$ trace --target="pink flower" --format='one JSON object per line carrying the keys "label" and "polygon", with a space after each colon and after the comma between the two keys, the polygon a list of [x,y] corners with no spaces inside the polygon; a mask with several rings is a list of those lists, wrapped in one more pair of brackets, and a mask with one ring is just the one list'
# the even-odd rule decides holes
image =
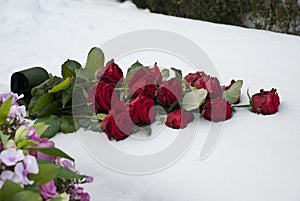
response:
{"label": "pink flower", "polygon": [[54,180],[51,180],[51,181],[43,185],[41,185],[40,184],[39,189],[42,190],[41,195],[45,200],[51,199],[56,197],[57,192],[55,191],[57,190],[55,184]]}
{"label": "pink flower", "polygon": [[9,148],[11,149],[7,149],[1,152],[0,156],[0,160],[7,166],[11,166],[15,165],[18,161],[20,161],[24,159],[24,155],[22,151],[23,150],[17,150],[14,148]]}

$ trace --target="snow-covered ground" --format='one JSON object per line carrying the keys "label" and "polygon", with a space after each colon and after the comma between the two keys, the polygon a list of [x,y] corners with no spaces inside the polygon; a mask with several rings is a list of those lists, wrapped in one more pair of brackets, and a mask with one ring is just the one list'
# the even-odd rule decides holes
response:
{"label": "snow-covered ground", "polygon": [[[0,0],[0,81],[1,93],[9,90],[10,76],[13,72],[34,66],[42,66],[52,73],[59,75],[61,64],[67,59],[75,59],[84,65],[88,51],[91,47],[100,45],[121,34],[142,29],[159,29],[175,32],[190,39],[204,50],[215,65],[222,83],[227,84],[232,78],[244,80],[242,103],[248,102],[245,93],[248,86],[252,94],[262,88],[277,87],[282,103],[276,115],[266,116],[257,115],[241,109],[228,121],[224,123],[222,137],[212,154],[205,160],[199,162],[199,154],[207,133],[201,131],[184,157],[172,166],[162,171],[153,174],[136,176],[118,173],[104,167],[91,157],[81,143],[77,134],[59,135],[54,138],[57,145],[75,157],[80,171],[95,176],[94,184],[86,185],[86,189],[91,192],[92,201],[197,201],[201,200],[210,201],[279,201],[283,200],[296,201],[300,199],[300,165],[299,104],[300,100],[299,79],[300,37],[199,21],[153,14],[146,10],[139,10],[130,2],[121,3],[105,0]],[[204,131],[209,127],[209,123],[201,118],[199,125],[194,123],[188,125],[192,128],[198,126]],[[81,130],[80,134],[95,135]],[[122,146],[132,141],[121,141]],[[182,67],[184,75],[188,73],[186,68]],[[174,60],[170,60],[168,65],[173,65]]]}

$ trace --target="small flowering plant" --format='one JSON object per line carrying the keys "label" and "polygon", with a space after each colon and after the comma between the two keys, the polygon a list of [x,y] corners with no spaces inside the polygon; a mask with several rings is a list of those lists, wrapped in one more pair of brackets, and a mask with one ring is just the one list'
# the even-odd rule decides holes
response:
{"label": "small flowering plant", "polygon": [[39,133],[46,130],[47,126],[41,123],[30,126],[30,122],[24,118],[26,114],[25,106],[20,106],[17,101],[23,97],[13,93],[0,94],[0,201],[12,200],[25,201],[31,200],[33,201],[52,200],[58,201],[71,200],[86,201],[90,200],[89,194],[85,192],[79,185],[85,183],[92,182],[92,178],[79,174],[74,168],[74,159],[59,149],[55,147],[54,142],[46,138],[40,137]]}

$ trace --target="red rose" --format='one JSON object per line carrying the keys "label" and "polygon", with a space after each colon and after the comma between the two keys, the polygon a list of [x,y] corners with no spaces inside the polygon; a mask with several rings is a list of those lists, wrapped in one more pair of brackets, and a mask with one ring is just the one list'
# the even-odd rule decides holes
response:
{"label": "red rose", "polygon": [[193,120],[193,117],[191,113],[186,111],[182,109],[178,109],[168,114],[167,118],[166,123],[167,126],[175,129],[184,128],[188,125],[187,124]]}
{"label": "red rose", "polygon": [[156,85],[159,85],[162,81],[162,76],[159,69],[155,63],[154,67],[152,68],[142,68],[140,69],[133,75],[128,84],[129,92],[133,98],[137,97],[139,95],[143,95],[153,99],[155,95]]}
{"label": "red rose", "polygon": [[132,99],[129,103],[129,112],[133,122],[138,125],[146,125],[144,124],[150,125],[151,123],[154,119],[156,115],[154,108],[154,100],[144,96],[139,96],[134,99]]}
{"label": "red rose", "polygon": [[[143,87],[139,88],[133,93],[131,97],[132,99],[139,96],[144,96],[148,97],[152,99],[154,99],[156,88],[157,88],[156,85],[152,84],[148,84],[150,85],[146,85]],[[130,87],[129,90],[130,92]]]}
{"label": "red rose", "polygon": [[114,139],[118,141],[126,138],[130,135],[132,128],[132,121],[126,107],[124,103],[120,101],[114,105],[107,116],[103,119],[102,123],[102,127],[103,131],[104,131],[109,139],[110,140]]}
{"label": "red rose", "polygon": [[163,83],[158,87],[157,94],[157,99],[160,104],[164,107],[167,108],[177,101],[181,101],[182,99],[182,87],[179,82],[176,78],[173,78]]}
{"label": "red rose", "polygon": [[259,93],[253,95],[252,98],[252,111],[259,114],[260,113],[264,115],[272,114],[277,113],[280,102],[279,97],[276,91],[277,91],[276,89],[272,88],[271,91],[264,91],[262,88]]}
{"label": "red rose", "polygon": [[100,81],[97,86],[95,97],[95,109],[96,113],[108,113],[108,112],[111,108],[119,99],[118,95],[114,92],[114,84],[108,84],[102,81]]}
{"label": "red rose", "polygon": [[204,110],[203,116],[205,119],[210,120],[215,122],[224,121],[230,118],[231,116],[232,110],[229,103],[227,101],[223,100],[215,99],[211,99],[213,100],[207,100],[202,108],[203,112]]}
{"label": "red rose", "polygon": [[208,96],[206,96],[210,99],[218,99],[222,97],[222,89],[220,85],[219,81],[216,77],[212,77],[203,73],[199,79],[195,82],[195,86],[198,90],[199,89],[203,88],[207,90],[208,94]]}
{"label": "red rose", "polygon": [[110,60],[106,65],[106,66],[100,69],[97,74],[97,79],[106,83],[110,83],[117,84],[123,77],[123,73],[122,71],[117,64],[114,63],[114,60]]}
{"label": "red rose", "polygon": [[195,86],[195,82],[204,74],[206,73],[203,72],[198,72],[194,73],[189,73],[189,74],[185,76],[185,79],[187,83],[194,87]]}

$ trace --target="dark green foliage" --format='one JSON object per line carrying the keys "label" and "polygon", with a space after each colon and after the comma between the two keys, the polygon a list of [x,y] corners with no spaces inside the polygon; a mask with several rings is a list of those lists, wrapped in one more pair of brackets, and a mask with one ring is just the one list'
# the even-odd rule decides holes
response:
{"label": "dark green foliage", "polygon": [[[245,24],[245,19],[249,19],[255,28],[300,35],[300,7],[297,0],[220,0],[131,0],[140,8],[149,8],[152,12],[165,14],[188,18],[197,19],[213,22],[242,26],[249,26],[249,24]],[[126,0],[119,0],[122,2]]]}

